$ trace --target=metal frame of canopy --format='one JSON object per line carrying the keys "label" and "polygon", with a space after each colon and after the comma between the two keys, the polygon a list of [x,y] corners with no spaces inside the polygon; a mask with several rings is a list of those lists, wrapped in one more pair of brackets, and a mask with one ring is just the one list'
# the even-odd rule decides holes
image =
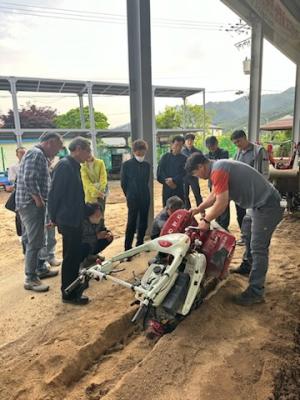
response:
{"label": "metal frame of canopy", "polygon": [[[130,92],[129,85],[120,83],[56,79],[0,76],[0,91],[8,91],[11,93],[13,106],[15,129],[0,129],[1,139],[5,135],[11,139],[10,134],[14,134],[18,145],[21,145],[23,134],[27,138],[38,138],[42,133],[48,131],[59,132],[69,137],[73,137],[79,134],[91,137],[93,150],[96,154],[96,139],[97,135],[104,137],[117,137],[124,136],[125,132],[113,129],[103,130],[97,129],[95,125],[93,99],[94,94],[106,96],[129,96]],[[81,129],[25,129],[21,127],[18,109],[18,101],[17,92],[72,94],[77,95],[79,99],[79,104],[81,124]],[[154,101],[155,97],[176,98],[182,98],[185,106],[187,97],[202,92],[203,98],[203,106],[205,110],[205,88],[197,88],[166,86],[153,86],[152,90],[153,94],[153,114],[154,112]],[[88,95],[90,129],[86,129],[83,111],[83,96]],[[153,130],[153,141],[156,142],[156,128],[154,125]],[[205,129],[205,119],[203,119],[203,129]],[[177,132],[183,132],[181,129]],[[156,164],[152,167],[156,168]]]}

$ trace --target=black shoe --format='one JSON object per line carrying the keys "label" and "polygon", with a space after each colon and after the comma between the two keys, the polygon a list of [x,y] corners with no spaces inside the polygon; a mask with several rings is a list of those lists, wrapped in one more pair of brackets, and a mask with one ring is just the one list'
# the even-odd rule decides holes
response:
{"label": "black shoe", "polygon": [[245,261],[243,261],[239,267],[235,269],[231,269],[230,272],[232,273],[239,274],[243,276],[249,276],[251,271],[251,264],[249,262]]}
{"label": "black shoe", "polygon": [[233,296],[233,299],[232,299],[234,303],[243,306],[250,306],[256,304],[264,303],[265,301],[263,296],[262,295],[258,295],[250,288],[252,287],[248,287],[246,290],[238,295]]}
{"label": "black shoe", "polygon": [[76,305],[85,305],[89,303],[89,298],[87,296],[81,295],[83,296],[70,298],[66,297],[63,297],[62,300],[63,303],[71,304]]}

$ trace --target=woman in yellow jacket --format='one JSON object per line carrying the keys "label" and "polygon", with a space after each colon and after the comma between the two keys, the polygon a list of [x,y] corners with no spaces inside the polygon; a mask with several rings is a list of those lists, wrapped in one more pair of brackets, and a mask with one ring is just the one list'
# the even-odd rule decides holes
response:
{"label": "woman in yellow jacket", "polygon": [[85,196],[85,203],[100,203],[103,207],[103,211],[105,206],[105,199],[107,184],[107,174],[105,166],[103,160],[94,158],[92,155],[88,160],[81,165],[81,174],[82,180]]}

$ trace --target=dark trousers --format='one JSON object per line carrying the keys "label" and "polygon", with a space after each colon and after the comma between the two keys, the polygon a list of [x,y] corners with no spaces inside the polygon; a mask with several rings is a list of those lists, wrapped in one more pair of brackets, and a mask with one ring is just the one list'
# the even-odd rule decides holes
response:
{"label": "dark trousers", "polygon": [[[79,272],[79,268],[81,260],[81,247],[82,231],[81,227],[73,227],[62,225],[64,226],[58,226],[58,231],[62,234],[63,242],[63,259],[61,273],[62,282],[61,289],[63,297],[65,297],[64,290],[66,288],[78,277]],[[72,297],[75,297],[80,294],[75,291],[72,293]]]}
{"label": "dark trousers", "polygon": [[216,219],[217,223],[223,228],[227,230],[229,230],[228,229],[230,222],[230,206],[228,205],[224,212],[217,218]]}
{"label": "dark trousers", "polygon": [[174,189],[171,189],[168,185],[164,184],[163,187],[162,195],[163,199],[163,207],[167,206],[166,205],[166,202],[169,198],[173,196],[177,196],[183,200],[184,203],[184,189],[183,184],[179,185]]}
{"label": "dark trousers", "polygon": [[94,246],[92,246],[88,243],[82,243],[81,246],[81,261],[82,261],[89,255],[95,255],[104,250],[110,243],[111,245],[112,240],[102,239],[98,239]]}
{"label": "dark trousers", "polygon": [[127,201],[128,213],[128,217],[125,236],[125,250],[131,250],[135,232],[137,228],[137,240],[136,245],[138,246],[144,243],[144,238],[147,228],[148,223],[148,219],[149,203],[140,201]]}
{"label": "dark trousers", "polygon": [[241,208],[241,207],[236,204],[234,205],[236,206],[237,220],[240,228],[242,231],[242,225],[244,217],[246,214],[246,209]]}
{"label": "dark trousers", "polygon": [[[228,229],[230,222],[230,201],[227,207],[223,213],[218,217],[216,218],[216,222],[223,228],[227,230],[229,230]],[[208,186],[210,191],[210,193],[212,189],[210,181]]]}
{"label": "dark trousers", "polygon": [[185,208],[190,210],[191,206],[191,205],[189,197],[190,187],[191,187],[193,193],[196,201],[197,206],[202,203],[203,200],[201,194],[200,190],[199,179],[196,177],[191,176],[187,176],[185,179],[184,184],[184,200]]}

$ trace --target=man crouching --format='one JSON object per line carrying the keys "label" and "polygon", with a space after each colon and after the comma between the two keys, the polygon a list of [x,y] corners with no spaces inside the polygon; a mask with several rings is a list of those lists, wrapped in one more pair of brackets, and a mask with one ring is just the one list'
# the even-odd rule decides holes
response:
{"label": "man crouching", "polygon": [[104,261],[104,257],[98,254],[111,244],[113,240],[113,236],[112,232],[105,227],[104,220],[102,205],[98,203],[86,203],[85,210],[85,218],[83,222],[82,242],[81,247],[81,259],[82,263],[81,265],[84,269],[97,261],[97,260]]}

